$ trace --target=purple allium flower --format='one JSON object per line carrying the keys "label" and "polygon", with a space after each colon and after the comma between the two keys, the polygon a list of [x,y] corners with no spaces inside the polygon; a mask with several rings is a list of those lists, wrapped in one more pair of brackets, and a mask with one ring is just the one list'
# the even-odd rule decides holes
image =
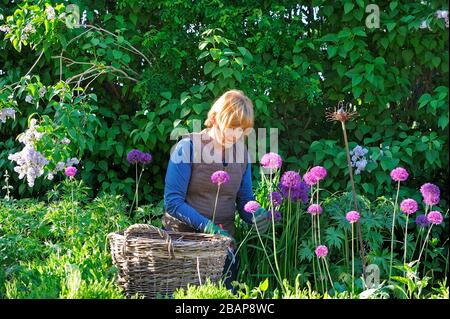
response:
{"label": "purple allium flower", "polygon": [[429,226],[429,221],[427,217],[428,216],[422,215],[417,216],[415,222],[417,226],[422,227],[424,228]]}
{"label": "purple allium flower", "polygon": [[274,170],[279,169],[282,165],[282,160],[281,156],[273,152],[270,152],[266,154],[261,158],[260,162],[263,167],[267,169]]}
{"label": "purple allium flower", "polygon": [[144,165],[148,164],[152,161],[152,157],[150,153],[141,153],[140,159],[140,163],[144,164]]}
{"label": "purple allium flower", "polygon": [[313,185],[317,184],[318,181],[317,176],[316,176],[310,172],[308,172],[303,175],[303,179],[309,186],[313,186]]}
{"label": "purple allium flower", "polygon": [[130,151],[127,156],[127,159],[130,164],[136,164],[140,162],[142,154],[143,154],[140,150],[136,149],[134,149]]}
{"label": "purple allium flower", "polygon": [[443,222],[443,218],[442,214],[438,211],[432,211],[428,213],[427,218],[429,222],[435,225],[438,225],[442,223]]}
{"label": "purple allium flower", "polygon": [[418,209],[418,205],[416,201],[413,199],[408,198],[408,199],[403,200],[400,205],[400,210],[406,214],[410,215],[411,214],[415,213]]}
{"label": "purple allium flower", "polygon": [[328,248],[324,245],[320,245],[315,249],[315,253],[318,258],[325,258],[327,256],[328,252]]}
{"label": "purple allium flower", "polygon": [[401,167],[398,167],[391,171],[390,175],[392,180],[397,181],[406,181],[409,175],[406,169],[405,169]]}
{"label": "purple allium flower", "polygon": [[440,199],[440,191],[439,187],[431,183],[426,183],[421,186],[420,191],[423,197],[424,202],[428,205],[436,205],[439,203]]}
{"label": "purple allium flower", "polygon": [[[306,203],[308,202],[309,192],[309,188],[310,188],[305,182],[301,181],[300,182],[296,188],[290,189],[290,194],[291,200],[292,202],[303,201],[301,202]],[[289,189],[284,187],[280,186],[280,189],[283,195],[286,199],[289,195]]]}
{"label": "purple allium flower", "polygon": [[321,206],[317,204],[313,204],[308,207],[307,212],[312,215],[316,215],[321,214],[323,210]]}
{"label": "purple allium flower", "polygon": [[252,214],[256,212],[261,207],[259,203],[255,201],[248,201],[244,206],[244,210],[248,213],[252,213]]}
{"label": "purple allium flower", "polygon": [[350,211],[346,214],[346,218],[348,222],[352,223],[357,222],[360,218],[360,214],[356,211]]}
{"label": "purple allium flower", "polygon": [[268,214],[267,219],[272,219],[272,216],[275,215],[275,221],[280,221],[282,217],[281,212],[277,211],[279,210],[274,210],[273,214],[271,213],[273,212],[269,211]]}
{"label": "purple allium flower", "polygon": [[293,171],[286,171],[281,177],[280,182],[280,184],[279,182],[281,188],[289,189],[293,189],[298,188],[300,183],[301,179],[300,175],[297,172]]}
{"label": "purple allium flower", "polygon": [[71,178],[72,178],[76,175],[77,171],[76,167],[70,166],[65,169],[65,175]]}
{"label": "purple allium flower", "polygon": [[283,199],[281,194],[280,193],[275,191],[270,194],[268,194],[267,198],[269,201],[272,200],[272,205],[275,207],[281,205]]}
{"label": "purple allium flower", "polygon": [[327,171],[324,167],[320,166],[316,166],[312,168],[311,167],[310,173],[314,176],[315,176],[318,181],[323,180],[327,175]]}
{"label": "purple allium flower", "polygon": [[227,172],[219,170],[219,171],[214,172],[211,176],[211,181],[212,183],[220,185],[229,182],[230,178],[229,174]]}

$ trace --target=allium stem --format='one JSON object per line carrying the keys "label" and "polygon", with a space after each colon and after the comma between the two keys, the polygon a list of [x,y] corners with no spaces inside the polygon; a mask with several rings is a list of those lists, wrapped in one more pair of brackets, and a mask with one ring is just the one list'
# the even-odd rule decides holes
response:
{"label": "allium stem", "polygon": [[136,208],[138,208],[138,165],[137,162],[135,166],[136,170],[136,188],[135,192],[136,200]]}
{"label": "allium stem", "polygon": [[[314,217],[311,213],[311,234],[313,247],[316,247],[315,240],[314,223]],[[315,265],[315,261],[313,258],[313,267],[314,281],[316,289],[317,289],[318,285],[317,284],[316,272]]]}
{"label": "allium stem", "polygon": [[[274,259],[276,268],[281,282],[281,274],[280,269],[278,263],[277,253],[276,246],[275,227],[275,222],[274,209],[273,204],[272,195],[270,195],[270,208],[272,216],[271,220],[272,220],[273,241]],[[269,193],[272,194],[272,169],[270,172]],[[283,284],[281,284],[281,288],[284,293],[285,288]]]}
{"label": "allium stem", "polygon": [[[352,188],[352,192],[353,196],[354,204],[355,211],[358,211],[357,203],[357,199],[354,179],[350,156],[347,134],[346,132],[345,121],[340,121],[342,126],[343,133],[346,152],[347,161]],[[365,279],[366,267],[365,254],[365,250],[362,239],[361,228],[360,223],[358,220],[357,225],[358,237],[360,245],[360,254],[362,261],[363,271],[363,275]]]}
{"label": "allium stem", "polygon": [[[281,275],[279,279],[270,261],[270,258],[267,252],[265,247],[264,242],[263,242],[258,229],[257,225],[255,224],[256,227],[255,228],[259,239],[262,245],[263,249],[264,252],[269,263],[270,267],[274,274],[276,279],[277,279],[278,283],[282,286]],[[273,217],[272,219],[274,219]]]}
{"label": "allium stem", "polygon": [[300,230],[300,215],[299,204],[297,201],[296,208],[296,215],[295,213],[296,219],[295,224],[296,228],[295,233],[295,244],[294,249],[295,253],[294,254],[294,268],[296,271],[297,267],[298,242],[298,238]]}
{"label": "allium stem", "polygon": [[335,289],[334,284],[331,277],[329,270],[327,261],[326,260],[324,256],[323,261],[323,262],[325,266],[325,268],[327,272],[328,278],[330,282],[333,289]]}
{"label": "allium stem", "polygon": [[399,192],[400,186],[400,180],[399,182],[398,180],[396,197],[394,206],[392,223],[391,232],[391,247],[390,262],[389,275],[389,279],[391,278],[392,272],[393,259],[394,239],[394,235],[395,221],[396,211],[398,199]]}
{"label": "allium stem", "polygon": [[431,224],[426,236],[420,252],[419,255],[417,263],[417,268],[416,268],[418,272],[420,260],[424,249],[427,243],[433,224]]}
{"label": "allium stem", "polygon": [[352,232],[352,239],[351,243],[352,253],[352,294],[354,294],[354,277],[355,279],[354,272],[354,223],[351,224]]}
{"label": "allium stem", "polygon": [[407,238],[408,228],[409,216],[407,213],[406,220],[405,229],[404,246],[404,252],[403,263],[406,264],[407,247]]}
{"label": "allium stem", "polygon": [[212,222],[214,225],[215,219],[216,210],[218,199],[218,197],[220,189],[220,184],[219,182],[218,186],[215,199],[214,209],[213,213]]}
{"label": "allium stem", "polygon": [[285,219],[286,220],[285,227],[285,234],[286,232],[285,241],[285,251],[284,256],[285,254],[284,270],[284,274],[285,278],[288,278],[287,273],[289,267],[288,266],[288,254],[289,256],[288,249],[288,241],[290,238],[290,227],[291,207],[291,188],[289,188],[288,193],[288,204],[287,202],[288,207],[287,211],[287,215]]}

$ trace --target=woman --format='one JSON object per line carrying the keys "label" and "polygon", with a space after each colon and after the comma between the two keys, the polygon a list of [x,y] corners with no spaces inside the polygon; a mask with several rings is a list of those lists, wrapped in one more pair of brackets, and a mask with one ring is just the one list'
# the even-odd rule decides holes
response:
{"label": "woman", "polygon": [[[162,221],[165,229],[183,232],[200,232],[227,236],[234,240],[235,228],[234,223],[236,208],[243,220],[248,223],[255,223],[261,233],[266,231],[269,224],[267,211],[259,209],[253,215],[244,211],[244,205],[249,201],[255,200],[252,189],[252,178],[250,162],[243,143],[245,132],[253,127],[254,120],[253,105],[250,99],[240,90],[229,90],[217,99],[209,111],[205,124],[207,128],[200,132],[190,134],[178,142],[171,154],[165,180],[164,202],[166,211]],[[231,282],[236,279],[238,266],[234,256],[234,245],[231,246],[224,268],[225,284],[228,289],[232,289]],[[230,178],[228,182],[221,184],[216,205],[216,197],[218,185],[211,182],[211,175],[217,171],[226,171]],[[225,273],[230,267],[230,273]]]}

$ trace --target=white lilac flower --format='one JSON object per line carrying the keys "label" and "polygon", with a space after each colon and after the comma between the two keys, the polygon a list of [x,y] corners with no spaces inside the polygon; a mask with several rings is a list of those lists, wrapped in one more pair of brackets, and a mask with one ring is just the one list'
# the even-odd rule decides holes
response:
{"label": "white lilac flower", "polygon": [[26,102],[29,103],[33,103],[33,97],[31,95],[27,95],[25,99]]}
{"label": "white lilac flower", "polygon": [[71,140],[66,137],[64,137],[61,141],[62,144],[66,145],[70,144]]}
{"label": "white lilac flower", "polygon": [[49,162],[40,152],[36,151],[33,145],[27,145],[19,152],[9,155],[8,159],[16,162],[17,166],[13,168],[19,175],[19,179],[27,178],[28,185],[33,188],[35,179],[40,176],[44,173],[44,166],[48,164]]}
{"label": "white lilac flower", "polygon": [[55,169],[56,172],[61,171],[64,169],[65,165],[66,164],[62,161],[61,161],[57,163]]}
{"label": "white lilac flower", "polygon": [[10,29],[8,25],[1,25],[0,27],[0,31],[5,33],[9,33],[10,31]]}
{"label": "white lilac flower", "polygon": [[52,6],[48,6],[45,11],[47,15],[47,19],[50,20],[54,20],[55,16],[55,11],[53,7]]}
{"label": "white lilac flower", "polygon": [[4,109],[0,109],[0,122],[5,123],[7,118],[15,118],[15,109],[11,108],[2,108]]}
{"label": "white lilac flower", "polygon": [[39,140],[43,137],[43,133],[37,131],[38,125],[35,124],[37,123],[36,119],[31,119],[29,128],[19,136],[18,141],[26,145],[30,145],[28,144],[34,145],[35,142]]}
{"label": "white lilac flower", "polygon": [[68,160],[67,160],[66,164],[67,166],[71,166],[79,164],[79,160],[78,159],[74,157],[75,158],[72,158]]}
{"label": "white lilac flower", "polygon": [[[366,157],[367,152],[368,154],[368,149],[362,147],[358,145],[354,148],[354,149],[350,151],[350,155],[352,155],[351,159],[352,163],[352,167],[356,167],[355,174],[357,175],[361,173],[365,168],[368,163],[368,161]],[[370,156],[368,160],[373,161],[371,156]]]}
{"label": "white lilac flower", "polygon": [[436,15],[437,18],[440,19],[447,19],[448,17],[448,10],[437,10]]}
{"label": "white lilac flower", "polygon": [[42,97],[43,97],[46,92],[46,88],[45,87],[41,87],[38,92],[39,92],[39,96]]}

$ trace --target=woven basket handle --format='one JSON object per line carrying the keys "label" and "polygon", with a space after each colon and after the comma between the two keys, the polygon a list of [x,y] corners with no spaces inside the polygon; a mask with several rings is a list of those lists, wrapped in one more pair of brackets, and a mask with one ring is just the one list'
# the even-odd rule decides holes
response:
{"label": "woven basket handle", "polygon": [[152,233],[157,232],[161,238],[165,240],[167,245],[167,249],[169,254],[169,258],[174,258],[174,250],[172,238],[170,236],[166,231],[160,228],[156,227],[152,225],[144,224],[134,224],[127,228],[124,232],[124,236],[123,251],[125,255],[126,250],[126,246],[128,241],[128,237],[136,233],[143,232],[150,232]]}

